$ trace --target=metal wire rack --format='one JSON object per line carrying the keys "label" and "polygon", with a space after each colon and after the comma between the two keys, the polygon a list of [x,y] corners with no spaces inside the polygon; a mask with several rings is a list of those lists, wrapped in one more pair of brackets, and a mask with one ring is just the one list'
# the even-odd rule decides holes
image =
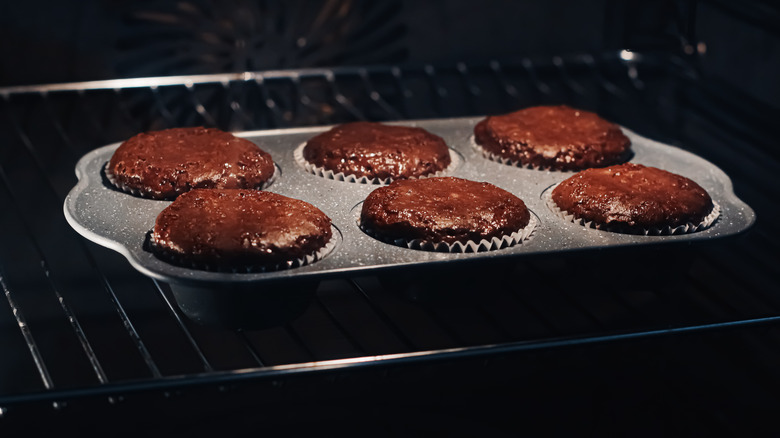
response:
{"label": "metal wire rack", "polygon": [[[0,281],[7,304],[0,303],[0,423],[51,408],[56,412],[119,404],[132,397],[175,399],[175,394],[207,387],[229,393],[259,384],[275,385],[294,374],[330,375],[334,371],[389,368],[410,364],[434,365],[465,358],[495,359],[519,353],[618,344],[655,338],[676,339],[693,334],[728,331],[751,333],[744,355],[718,359],[752,371],[737,383],[771,392],[780,382],[767,366],[780,358],[777,325],[780,315],[778,238],[768,218],[776,217],[780,161],[775,143],[777,111],[703,78],[683,60],[663,54],[623,52],[495,61],[483,64],[384,66],[131,79],[0,89]],[[179,311],[167,285],[136,273],[120,255],[87,242],[70,229],[62,216],[63,199],[75,183],[74,164],[84,153],[142,131],[197,124],[235,131],[331,124],[354,120],[402,120],[494,114],[543,103],[564,103],[592,110],[649,137],[691,150],[721,167],[733,180],[737,194],[757,210],[758,222],[751,232],[730,240],[668,249],[604,252],[519,260],[459,273],[404,272],[402,276],[348,277],[322,282],[305,314],[282,325],[262,330],[235,330],[194,324]],[[757,354],[773,360],[752,361]]]}

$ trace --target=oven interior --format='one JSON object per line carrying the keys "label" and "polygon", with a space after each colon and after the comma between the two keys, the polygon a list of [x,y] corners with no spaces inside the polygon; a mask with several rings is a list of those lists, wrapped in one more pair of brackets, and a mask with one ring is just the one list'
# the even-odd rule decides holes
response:
{"label": "oven interior", "polygon": [[[308,22],[309,41],[268,41],[222,58],[206,47],[193,54],[165,39],[209,26],[194,19],[211,15],[217,39],[225,29],[215,24],[224,5],[192,1],[106,11],[95,0],[71,13],[85,20],[104,18],[95,33],[119,22],[114,51],[101,50],[101,59],[47,73],[27,58],[3,68],[0,95],[0,321],[0,431],[102,430],[107,436],[145,432],[217,433],[229,428],[251,432],[309,433],[335,431],[398,435],[503,436],[539,429],[553,435],[601,435],[615,432],[654,437],[664,433],[734,434],[756,431],[780,405],[780,293],[780,238],[773,228],[780,188],[777,64],[780,8],[759,0],[736,3],[716,1],[600,2],[596,8],[553,2],[572,9],[565,13],[523,3],[511,7],[515,21],[503,16],[504,2],[487,2],[481,10],[469,2],[377,2],[375,7],[348,1],[328,1],[306,8],[298,2],[281,5],[276,24],[277,33]],[[533,105],[563,103],[593,111],[646,137],[693,152],[727,172],[737,195],[757,212],[755,226],[741,235],[711,241],[524,257],[465,267],[408,268],[369,276],[346,275],[321,281],[304,311],[269,328],[238,329],[194,323],[179,310],[168,285],[140,274],[118,253],[85,240],[66,223],[62,210],[65,197],[76,182],[74,165],[86,152],[148,130],[201,125],[240,131],[326,125],[355,120],[394,121],[498,114]],[[471,39],[457,32],[467,16],[500,23],[492,34],[489,24],[473,24]],[[266,17],[275,5],[239,1],[256,15]],[[561,20],[558,40],[545,41],[543,31],[553,19]],[[579,20],[592,20],[598,31],[577,32]],[[533,22],[521,30],[513,28],[518,16]],[[22,4],[9,15],[36,15]],[[60,59],[49,46],[40,62]],[[29,42],[5,53],[37,48]],[[427,42],[432,27],[444,36]],[[237,33],[243,14],[233,18]]]}

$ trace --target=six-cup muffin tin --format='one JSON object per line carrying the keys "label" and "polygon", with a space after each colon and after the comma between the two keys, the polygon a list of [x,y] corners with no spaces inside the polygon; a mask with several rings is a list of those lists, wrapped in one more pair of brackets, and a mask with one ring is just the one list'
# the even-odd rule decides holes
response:
{"label": "six-cup muffin tin", "polygon": [[320,208],[333,220],[337,242],[332,252],[322,260],[297,268],[270,272],[248,273],[209,272],[172,265],[155,257],[147,248],[147,239],[157,214],[171,202],[145,199],[115,190],[105,178],[103,168],[119,144],[108,145],[86,154],[76,165],[78,183],[67,196],[64,206],[65,216],[72,227],[86,238],[123,254],[135,268],[144,274],[175,286],[189,287],[223,288],[227,285],[257,285],[265,281],[314,280],[347,274],[362,274],[406,266],[437,265],[448,263],[467,263],[471,261],[610,247],[652,245],[670,242],[706,240],[738,234],[748,229],[756,219],[753,210],[735,196],[729,177],[713,164],[689,152],[644,138],[624,128],[632,143],[633,156],[630,161],[660,168],[691,178],[707,190],[721,208],[720,216],[711,227],[694,233],[663,236],[628,235],[592,229],[563,220],[552,213],[541,199],[546,189],[571,176],[573,172],[528,169],[495,162],[485,158],[472,144],[473,127],[482,117],[397,122],[396,124],[422,127],[442,137],[460,160],[446,175],[491,183],[515,194],[524,201],[538,221],[531,238],[520,244],[500,250],[471,253],[440,253],[403,248],[376,240],[361,231],[357,223],[361,202],[377,185],[334,180],[309,173],[294,160],[294,150],[308,139],[330,127],[318,127],[234,133],[252,141],[272,155],[279,172],[278,178],[267,190],[309,202]]}

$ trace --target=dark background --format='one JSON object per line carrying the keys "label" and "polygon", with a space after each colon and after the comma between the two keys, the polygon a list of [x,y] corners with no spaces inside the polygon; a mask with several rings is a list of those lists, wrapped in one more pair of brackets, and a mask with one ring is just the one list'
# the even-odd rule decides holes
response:
{"label": "dark background", "polygon": [[[750,308],[747,291],[753,288],[774,299],[773,254],[757,266],[734,259],[732,249],[764,244],[759,249],[777,255],[773,220],[776,216],[776,129],[764,120],[777,120],[779,100],[780,6],[771,1],[573,1],[444,0],[320,1],[171,1],[87,0],[76,2],[7,0],[0,3],[0,87],[141,77],[356,65],[446,65],[517,59],[549,60],[557,55],[613,53],[626,49],[679,55],[678,60],[696,68],[698,88],[680,80],[674,93],[660,94],[658,106],[646,106],[652,91],[613,105],[601,105],[607,116],[635,129],[661,126],[647,135],[657,139],[673,138],[728,170],[738,191],[758,212],[760,230],[742,245],[695,249],[692,261],[717,250],[720,272],[701,273],[702,313],[718,306],[719,295]],[[21,431],[54,429],[52,418],[77,431],[91,428],[108,437],[112,425],[135,437],[146,431],[217,434],[227,425],[242,427],[254,437],[268,428],[279,435],[306,436],[324,431],[396,436],[429,436],[444,428],[454,436],[514,436],[518,430],[539,430],[538,436],[604,436],[605,431],[631,431],[633,436],[756,436],[780,404],[780,380],[772,359],[779,358],[777,328],[760,328],[681,335],[468,360],[291,377],[280,386],[277,381],[246,382],[224,393],[208,386],[187,389],[180,396],[154,391],[128,396],[124,406],[112,406],[102,398],[80,410],[75,399],[63,414],[47,406],[33,406],[28,417],[11,408],[6,419],[19,422]],[[72,187],[74,161],[82,152],[120,138],[127,132],[105,128],[105,138],[81,128],[78,108],[66,93],[50,93],[51,102],[35,93],[0,99],[3,112],[0,147],[12,187],[22,186],[21,205],[47,188],[35,180],[37,169],[26,156],[32,149],[62,191]],[[3,252],[5,275],[15,298],[32,302],[24,310],[34,315],[34,299],[47,293],[47,286],[14,288],[13,280],[43,280],[38,260],[6,247]],[[53,278],[82,297],[85,270],[57,239],[39,239],[56,263]],[[130,90],[116,94],[146,128],[161,120],[152,100]],[[110,252],[111,280],[136,300],[140,293],[120,256]],[[32,212],[33,228],[45,236],[63,234],[60,198],[39,210],[60,220],[56,227]],[[77,149],[71,158],[57,125],[40,117],[49,113],[43,103],[51,104]],[[694,294],[676,286],[668,295],[673,303]],[[87,93],[85,101],[101,112],[101,93]],[[733,312],[715,321],[774,314]],[[658,319],[676,321],[673,307],[658,310]],[[669,255],[646,257],[642,263],[662,266]],[[603,257],[630,266],[638,255]],[[594,262],[590,254],[570,263],[578,267]],[[685,325],[708,322],[685,314]],[[174,89],[159,92],[180,103]],[[107,332],[105,344],[121,347]],[[147,339],[166,339],[162,330]],[[762,163],[756,171],[740,164]],[[14,129],[10,120],[21,120],[21,129]],[[0,351],[0,361],[12,362]],[[25,370],[8,373],[18,378]],[[56,336],[41,340],[57,343]]]}
{"label": "dark background", "polygon": [[71,2],[33,0],[23,2],[3,1],[0,8],[0,86],[98,80],[131,77],[232,72],[322,66],[414,63],[442,63],[610,51],[624,49],[696,52],[703,70],[714,79],[723,80],[764,102],[778,102],[780,94],[776,73],[780,62],[779,28],[755,23],[776,20],[780,13],[774,2],[757,0],[739,3],[715,1],[573,1],[441,0],[429,1],[389,0],[366,2],[344,0],[306,1],[130,1],[90,0]]}

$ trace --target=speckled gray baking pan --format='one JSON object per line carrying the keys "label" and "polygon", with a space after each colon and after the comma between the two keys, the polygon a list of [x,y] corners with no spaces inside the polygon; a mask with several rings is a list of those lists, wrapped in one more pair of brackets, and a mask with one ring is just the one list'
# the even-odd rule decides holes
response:
{"label": "speckled gray baking pan", "polygon": [[720,216],[712,226],[694,233],[668,236],[638,236],[591,229],[561,219],[552,214],[541,198],[545,189],[569,177],[574,173],[520,168],[487,160],[472,144],[471,138],[474,126],[482,117],[399,122],[395,124],[422,127],[442,137],[461,158],[459,165],[450,171],[448,175],[492,183],[519,196],[539,219],[539,223],[530,239],[521,244],[495,251],[454,254],[421,251],[394,246],[371,238],[358,229],[356,208],[376,186],[328,179],[309,173],[296,163],[293,154],[297,146],[330,127],[320,127],[235,133],[252,141],[271,154],[281,173],[278,178],[267,190],[313,203],[332,218],[339,240],[335,248],[328,256],[312,264],[292,269],[260,273],[226,273],[202,271],[175,266],[158,259],[145,248],[145,241],[157,215],[170,201],[144,199],[113,189],[102,174],[102,169],[119,144],[108,145],[86,154],[77,164],[76,173],[79,180],[65,200],[64,213],[71,226],[86,238],[123,254],[136,269],[149,276],[171,284],[173,291],[216,290],[243,288],[256,289],[260,283],[283,285],[287,281],[313,281],[349,273],[368,273],[411,265],[452,263],[606,247],[654,245],[672,242],[707,240],[738,234],[750,228],[756,219],[751,208],[735,196],[729,177],[713,164],[689,152],[650,140],[624,129],[631,140],[634,154],[630,161],[660,168],[689,177],[706,189],[721,208]]}

